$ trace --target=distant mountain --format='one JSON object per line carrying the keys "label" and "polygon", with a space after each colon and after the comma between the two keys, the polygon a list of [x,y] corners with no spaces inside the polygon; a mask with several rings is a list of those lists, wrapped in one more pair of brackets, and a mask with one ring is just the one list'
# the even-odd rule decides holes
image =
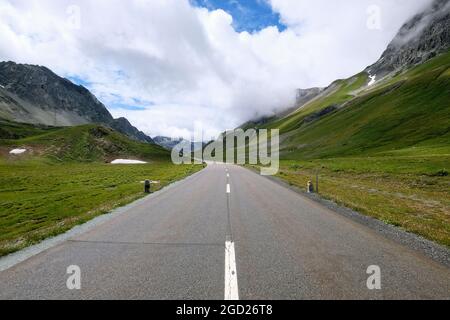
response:
{"label": "distant mountain", "polygon": [[321,94],[325,92],[326,88],[322,88],[316,87],[314,88],[303,89],[299,89],[297,90],[296,101],[295,106],[284,111],[276,115],[276,118],[281,118],[288,115],[313,100],[320,96]]}
{"label": "distant mountain", "polygon": [[[160,136],[158,136],[153,138],[154,142],[160,146],[168,150],[171,150],[177,146],[182,144],[183,147],[187,145],[189,145],[189,141],[186,140],[182,138],[175,139],[168,137]],[[193,151],[195,151],[202,148],[202,145],[206,145],[199,142],[193,142],[191,146]]]}
{"label": "distant mountain", "polygon": [[160,136],[156,136],[158,137],[154,137],[153,140],[154,142],[162,147],[166,148],[168,150],[172,150],[175,146],[184,141],[182,138],[177,139],[173,139],[168,137]]}
{"label": "distant mountain", "polygon": [[24,123],[64,127],[88,124],[101,124],[116,130],[137,141],[153,143],[152,139],[134,127],[125,118],[114,119],[105,106],[88,90],[82,86],[75,85],[70,81],[60,77],[46,67],[21,64],[17,64],[13,62],[0,62],[0,117],[9,120]]}
{"label": "distant mountain", "polygon": [[432,5],[422,12],[418,14],[404,24],[396,36],[389,45],[379,61],[367,69],[370,74],[375,75],[379,78],[391,73],[423,63],[432,58],[450,49],[450,0],[435,0]]}
{"label": "distant mountain", "polygon": [[297,95],[296,102],[297,106],[301,106],[315,98],[322,93],[325,89],[323,88],[311,88],[309,89],[298,89],[297,91]]}

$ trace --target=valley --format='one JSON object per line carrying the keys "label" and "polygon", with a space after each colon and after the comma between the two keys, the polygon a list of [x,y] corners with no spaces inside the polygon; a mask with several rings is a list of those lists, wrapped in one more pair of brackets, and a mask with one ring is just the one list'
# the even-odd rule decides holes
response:
{"label": "valley", "polygon": [[[450,292],[450,0],[353,2],[282,0],[260,1],[182,0],[178,1],[130,1],[125,8],[109,3],[80,1],[72,7],[44,1],[39,5],[9,1],[0,5],[0,32],[6,40],[0,48],[0,300],[43,299],[196,300],[449,300]],[[182,303],[166,312],[203,317],[217,314],[218,306]],[[223,304],[223,313],[244,314],[244,304]],[[247,313],[265,314],[262,305],[275,315],[271,302],[248,307]],[[67,27],[65,12],[79,13],[77,26]]]}

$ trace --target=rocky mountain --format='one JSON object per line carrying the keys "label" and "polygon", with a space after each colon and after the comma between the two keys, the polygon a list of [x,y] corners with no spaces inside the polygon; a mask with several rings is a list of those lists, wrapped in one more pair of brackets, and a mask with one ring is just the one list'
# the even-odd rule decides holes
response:
{"label": "rocky mountain", "polygon": [[[183,147],[188,146],[190,142],[189,141],[182,138],[175,139],[168,137],[161,136],[153,137],[153,141],[158,145],[168,150],[171,150],[179,145]],[[191,146],[193,152],[194,151],[201,149],[207,143],[197,142],[191,142]]]}
{"label": "rocky mountain", "polygon": [[173,139],[168,137],[158,136],[153,138],[154,142],[162,147],[163,147],[166,149],[171,150],[180,143],[184,141],[183,139]]}
{"label": "rocky mountain", "polygon": [[276,116],[278,118],[286,116],[292,112],[303,106],[321,95],[326,89],[327,88],[323,88],[315,87],[316,88],[303,89],[299,89],[297,90],[296,101],[295,106],[284,111],[280,113]]}
{"label": "rocky mountain", "polygon": [[450,47],[450,0],[436,0],[426,10],[416,15],[404,24],[396,36],[382,55],[381,59],[367,69],[370,74],[375,75],[379,78],[393,72],[408,68],[415,65],[421,64],[438,55],[447,51]]}
{"label": "rocky mountain", "polygon": [[153,142],[152,139],[134,127],[125,118],[114,119],[105,106],[88,90],[82,86],[75,85],[70,81],[60,77],[47,68],[40,66],[17,64],[13,62],[0,62],[0,117],[5,119],[23,123],[38,124],[63,127],[87,124],[101,124],[114,129],[137,141],[148,142]]}
{"label": "rocky mountain", "polygon": [[123,118],[114,119],[113,124],[112,122],[111,127],[119,132],[120,132],[129,137],[131,137],[138,141],[151,143],[155,143],[152,138],[143,133],[133,126],[131,124],[127,119],[122,117]]}
{"label": "rocky mountain", "polygon": [[297,95],[296,102],[297,106],[301,106],[315,98],[325,90],[324,88],[312,88],[308,89],[298,89],[297,91]]}

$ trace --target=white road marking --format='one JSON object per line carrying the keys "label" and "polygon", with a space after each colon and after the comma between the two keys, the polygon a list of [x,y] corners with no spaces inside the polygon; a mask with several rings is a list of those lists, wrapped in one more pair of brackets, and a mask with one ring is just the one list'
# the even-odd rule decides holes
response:
{"label": "white road marking", "polygon": [[231,177],[230,176],[229,172],[228,174],[227,172],[227,178]]}
{"label": "white road marking", "polygon": [[227,184],[227,194],[230,194],[231,192],[230,184]]}
{"label": "white road marking", "polygon": [[235,255],[235,249],[234,242],[226,241],[225,246],[225,300],[239,300],[238,284],[237,277],[237,273]]}

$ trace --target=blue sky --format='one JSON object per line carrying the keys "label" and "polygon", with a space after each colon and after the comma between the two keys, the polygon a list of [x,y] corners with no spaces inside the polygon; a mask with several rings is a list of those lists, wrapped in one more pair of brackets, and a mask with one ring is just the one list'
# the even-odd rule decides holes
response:
{"label": "blue sky", "polygon": [[246,31],[251,33],[256,32],[269,26],[276,26],[280,31],[284,31],[287,27],[281,22],[280,15],[277,13],[272,11],[272,8],[266,0],[191,0],[191,3],[195,6],[204,7],[210,10],[222,9],[228,13],[233,17],[233,25],[236,31],[239,32]]}
{"label": "blue sky", "polygon": [[74,75],[76,76],[67,76],[67,79],[74,83],[78,85],[80,85],[86,88],[90,88],[92,84],[78,76]]}
{"label": "blue sky", "polygon": [[[131,98],[132,103],[127,103],[123,102],[120,96],[115,94],[111,94],[114,98],[113,102],[108,103],[107,107],[111,109],[123,109],[132,111],[136,111],[145,110],[149,106],[153,105],[153,103],[148,101],[144,101],[137,98]],[[78,76],[67,76],[67,79],[77,85],[80,85],[90,90],[93,90],[93,84],[82,78]],[[122,76],[123,76],[123,72],[119,72]]]}

